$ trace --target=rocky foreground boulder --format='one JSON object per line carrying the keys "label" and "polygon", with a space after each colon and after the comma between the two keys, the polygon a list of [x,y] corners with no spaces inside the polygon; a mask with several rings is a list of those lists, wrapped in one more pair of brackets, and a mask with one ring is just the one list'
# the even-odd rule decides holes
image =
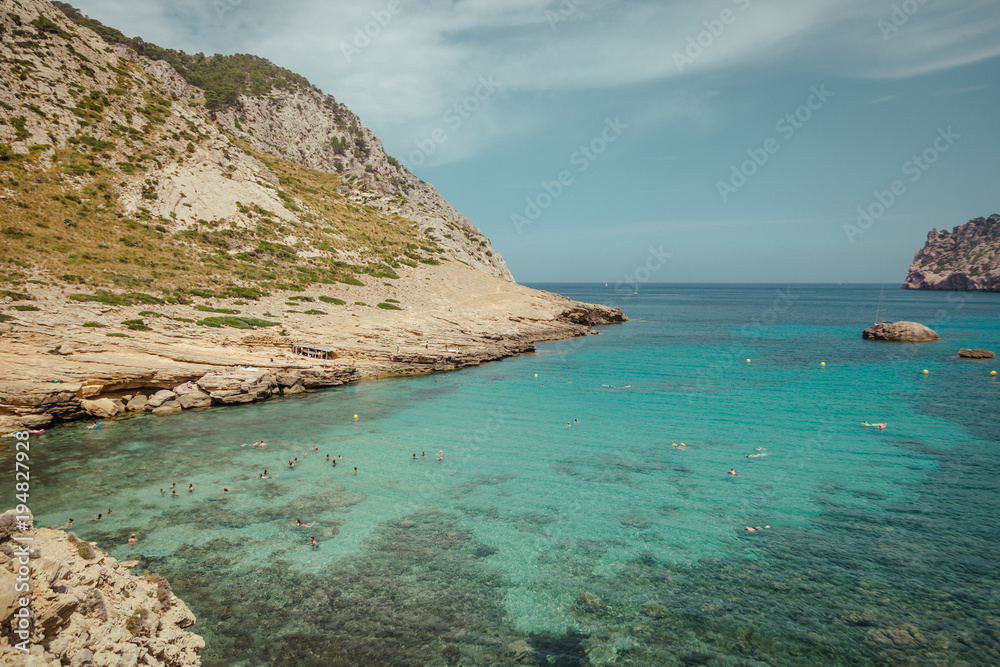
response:
{"label": "rocky foreground boulder", "polygon": [[[72,534],[50,529],[18,530],[13,510],[0,515],[0,622],[4,628],[0,648],[0,665],[12,665],[56,667],[60,665],[193,667],[201,664],[198,654],[205,646],[202,637],[184,629],[195,624],[195,617],[186,604],[173,594],[168,582],[159,575],[134,576],[128,567]],[[30,636],[26,640],[11,634],[12,623],[22,611],[21,597],[30,598]],[[29,571],[30,592],[14,592],[26,560]]]}
{"label": "rocky foreground boulder", "polygon": [[869,340],[880,340],[900,342],[928,342],[940,340],[938,334],[928,327],[919,323],[907,321],[900,321],[893,323],[881,323],[868,328],[863,331],[862,338]]}

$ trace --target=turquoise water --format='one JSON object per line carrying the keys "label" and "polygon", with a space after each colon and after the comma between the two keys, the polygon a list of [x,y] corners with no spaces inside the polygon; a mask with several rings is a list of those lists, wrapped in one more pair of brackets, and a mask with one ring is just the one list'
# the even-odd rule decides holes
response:
{"label": "turquoise water", "polygon": [[[74,520],[78,533],[123,560],[139,558],[140,568],[164,573],[198,616],[206,665],[516,664],[766,665],[1000,664],[1000,539],[995,534],[1000,448],[998,362],[958,360],[958,347],[1000,348],[1000,295],[886,291],[886,318],[922,321],[938,331],[944,342],[906,345],[862,341],[859,333],[874,319],[879,286],[644,286],[639,296],[592,285],[543,285],[573,298],[623,307],[631,322],[602,328],[601,335],[540,345],[535,353],[449,374],[374,382],[252,405],[117,422],[96,433],[72,424],[33,438],[32,507],[42,525]],[[888,423],[885,431],[862,426],[862,421]],[[263,438],[267,449],[240,447]],[[111,519],[87,521],[111,507]],[[296,518],[315,526],[295,529]],[[744,526],[771,526],[750,534]]]}

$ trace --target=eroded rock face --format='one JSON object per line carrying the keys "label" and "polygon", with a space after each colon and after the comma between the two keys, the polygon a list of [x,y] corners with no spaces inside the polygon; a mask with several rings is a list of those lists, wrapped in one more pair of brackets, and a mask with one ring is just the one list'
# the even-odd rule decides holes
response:
{"label": "eroded rock face", "polygon": [[995,356],[993,352],[985,349],[963,349],[958,350],[958,356],[962,358],[979,359],[989,359]]}
{"label": "eroded rock face", "polygon": [[974,291],[1000,291],[1000,215],[995,214],[985,218],[976,218],[950,231],[929,231],[924,248],[917,252],[910,267],[902,288]]}
{"label": "eroded rock face", "polygon": [[924,325],[915,322],[905,321],[900,321],[893,323],[881,323],[865,329],[862,335],[864,339],[903,342],[929,342],[939,340],[939,336],[932,330]]}
{"label": "eroded rock face", "polygon": [[[167,582],[160,577],[136,577],[128,569],[88,543],[81,542],[71,533],[47,529],[28,530],[32,538],[30,563],[32,596],[31,608],[35,615],[30,640],[31,654],[26,654],[7,641],[0,642],[0,665],[160,665],[166,667],[193,667],[201,664],[198,654],[204,647],[204,639],[183,629],[194,624],[195,618],[185,603],[173,595]],[[13,591],[14,572],[21,564],[7,554],[20,545],[5,533],[0,540],[4,548],[0,553],[0,621],[6,629],[20,605],[7,591]],[[8,524],[13,511],[0,515],[0,523]]]}

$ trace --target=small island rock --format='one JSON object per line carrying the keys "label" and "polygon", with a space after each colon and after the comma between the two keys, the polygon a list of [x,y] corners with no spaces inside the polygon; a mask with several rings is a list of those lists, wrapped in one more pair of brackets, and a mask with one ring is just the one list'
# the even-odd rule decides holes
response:
{"label": "small island rock", "polygon": [[995,356],[993,352],[985,349],[971,349],[963,348],[958,351],[958,356],[962,358],[979,359],[989,359]]}
{"label": "small island rock", "polygon": [[862,337],[869,340],[882,340],[904,342],[927,342],[940,340],[938,334],[924,325],[915,322],[905,321],[901,321],[893,323],[883,323],[877,324],[864,330]]}

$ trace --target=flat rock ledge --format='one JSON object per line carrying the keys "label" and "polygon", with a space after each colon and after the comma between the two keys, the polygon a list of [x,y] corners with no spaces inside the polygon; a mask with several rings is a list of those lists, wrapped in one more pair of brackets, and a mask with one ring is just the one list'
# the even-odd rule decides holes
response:
{"label": "flat rock ledge", "polygon": [[900,342],[930,342],[939,340],[938,334],[926,326],[915,322],[905,321],[900,321],[893,323],[881,323],[865,329],[862,334],[863,338],[869,340],[880,340]]}
{"label": "flat rock ledge", "polygon": [[[104,667],[108,666],[191,667],[202,664],[198,653],[206,646],[202,637],[184,629],[195,625],[195,617],[183,601],[172,594],[168,581],[156,575],[134,576],[126,566],[70,533],[48,529],[17,530],[13,510],[0,515],[0,617],[4,630],[4,640],[0,642],[0,664],[27,667]],[[31,631],[26,653],[17,647],[20,638],[11,634],[11,624],[20,607],[19,597],[27,593],[15,593],[22,544],[29,547]],[[15,536],[33,538],[30,542],[14,541]]]}
{"label": "flat rock ledge", "polygon": [[337,386],[360,379],[360,374],[352,363],[339,363],[326,368],[261,369],[250,367],[236,367],[210,371],[175,385],[182,378],[158,377],[110,377],[102,379],[88,379],[81,382],[40,382],[18,381],[0,382],[0,430],[44,427],[56,421],[83,419],[98,421],[128,416],[132,413],[172,414],[195,408],[254,402],[278,395],[291,395],[323,387]]}
{"label": "flat rock ledge", "polygon": [[958,355],[960,358],[979,359],[989,359],[995,356],[993,352],[985,349],[971,349],[963,348],[958,351]]}

